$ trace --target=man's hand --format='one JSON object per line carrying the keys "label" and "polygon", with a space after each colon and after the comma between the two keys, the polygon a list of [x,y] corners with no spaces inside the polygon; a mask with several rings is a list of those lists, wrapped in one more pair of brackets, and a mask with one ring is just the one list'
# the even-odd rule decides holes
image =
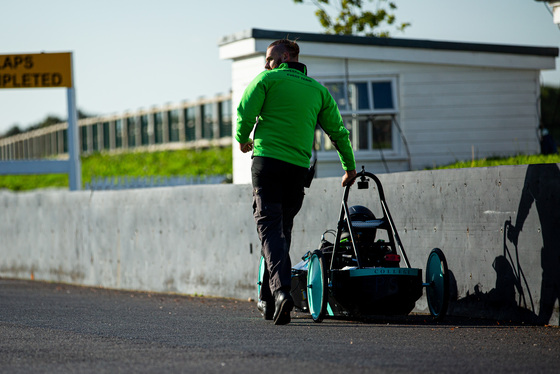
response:
{"label": "man's hand", "polygon": [[[357,174],[356,170],[355,169],[353,170],[347,170],[345,173],[345,174],[342,179],[342,186],[344,187],[348,184],[350,180],[356,176]],[[354,181],[352,179],[352,183],[351,181],[350,186],[352,185]]]}
{"label": "man's hand", "polygon": [[240,150],[244,153],[248,153],[246,152],[252,151],[253,147],[253,142],[252,140],[248,140],[250,141],[246,143],[240,143]]}

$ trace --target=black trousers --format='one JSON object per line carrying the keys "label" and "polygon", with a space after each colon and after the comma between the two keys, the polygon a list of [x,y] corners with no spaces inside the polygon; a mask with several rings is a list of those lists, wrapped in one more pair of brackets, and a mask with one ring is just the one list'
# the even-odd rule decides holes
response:
{"label": "black trousers", "polygon": [[289,253],[293,223],[294,218],[302,206],[304,195],[304,184],[308,169],[275,159],[263,157],[254,157],[252,165],[253,205],[253,212],[262,246],[262,253],[265,259],[266,267],[261,290],[261,300],[271,300],[274,292],[280,289],[291,290],[291,264]]}

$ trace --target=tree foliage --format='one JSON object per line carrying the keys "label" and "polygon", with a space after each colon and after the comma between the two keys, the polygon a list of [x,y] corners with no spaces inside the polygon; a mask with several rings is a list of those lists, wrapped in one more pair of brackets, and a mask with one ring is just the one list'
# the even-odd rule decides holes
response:
{"label": "tree foliage", "polygon": [[391,33],[387,30],[380,30],[384,25],[393,27],[398,31],[404,31],[406,27],[410,26],[410,23],[403,23],[397,24],[394,12],[397,8],[395,2],[388,0],[366,0],[375,4],[375,11],[364,10],[364,0],[292,0],[296,3],[309,3],[314,4],[317,8],[315,14],[327,34],[350,35],[358,35],[382,37],[389,37]]}
{"label": "tree foliage", "polygon": [[30,127],[31,130],[36,129],[48,127],[56,124],[64,122],[64,120],[58,116],[54,115],[50,114],[52,115],[49,115],[44,119],[40,122],[35,125]]}
{"label": "tree foliage", "polygon": [[19,125],[15,124],[3,135],[0,135],[0,138],[14,136],[19,134],[23,132],[19,127]]}
{"label": "tree foliage", "polygon": [[[49,114],[46,118],[35,124],[30,126],[25,129],[21,129],[19,125],[15,124],[5,133],[0,135],[0,139],[12,136],[34,130],[50,126],[61,123],[66,122],[66,119],[61,118],[55,115]],[[90,114],[78,109],[77,114],[78,119],[82,119],[87,118],[94,117],[95,115]]]}

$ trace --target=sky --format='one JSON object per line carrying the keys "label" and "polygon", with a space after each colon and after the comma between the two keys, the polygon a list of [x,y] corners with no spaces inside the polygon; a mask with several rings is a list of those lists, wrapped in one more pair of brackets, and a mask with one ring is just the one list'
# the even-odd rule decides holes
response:
{"label": "sky", "polygon": [[[311,4],[296,4],[291,0],[71,0],[1,0],[0,55],[48,52],[72,52],[77,106],[83,112],[94,115],[108,115],[206,97],[228,92],[231,87],[231,62],[218,59],[218,43],[222,37],[253,28],[283,31],[323,33],[322,29],[314,14],[315,6]],[[398,8],[395,13],[398,22],[412,23],[404,32],[392,31],[391,36],[395,38],[533,46],[560,47],[560,30],[545,4],[531,0],[394,0]],[[0,89],[0,135],[16,125],[22,130],[38,123],[49,115],[67,118],[66,88],[15,89]],[[542,73],[542,83],[560,87],[560,68]],[[369,1],[366,8],[374,7]]]}

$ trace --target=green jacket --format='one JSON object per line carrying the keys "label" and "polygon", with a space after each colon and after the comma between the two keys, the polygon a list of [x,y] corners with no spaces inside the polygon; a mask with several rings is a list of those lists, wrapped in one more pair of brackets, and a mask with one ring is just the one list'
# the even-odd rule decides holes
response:
{"label": "green jacket", "polygon": [[239,143],[247,143],[254,126],[255,126],[253,155],[274,158],[303,167],[309,168],[316,123],[318,123],[329,136],[338,152],[344,170],[355,170],[354,154],[349,138],[349,131],[345,128],[336,103],[327,89],[315,80],[306,76],[306,66],[300,63],[290,62],[281,64],[278,68],[263,72],[256,77],[245,90],[237,110],[237,126],[235,138]]}

